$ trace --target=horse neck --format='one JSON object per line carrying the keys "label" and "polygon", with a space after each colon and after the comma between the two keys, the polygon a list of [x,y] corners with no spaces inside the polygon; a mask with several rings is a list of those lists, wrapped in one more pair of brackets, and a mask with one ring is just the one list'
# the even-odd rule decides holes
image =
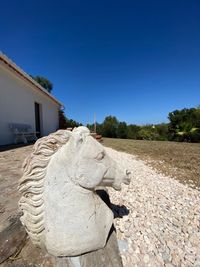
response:
{"label": "horse neck", "polygon": [[[59,225],[59,219],[56,219],[61,216],[63,220],[69,220],[67,219],[72,218],[77,214],[81,214],[82,223],[87,223],[88,217],[95,213],[96,213],[96,209],[100,205],[102,201],[94,192],[81,187],[77,185],[72,182],[70,177],[66,175],[66,173],[62,171],[58,172],[52,170],[54,166],[50,166],[47,172],[45,183],[46,183],[44,190],[45,210],[46,216],[45,214],[47,220],[52,220],[49,216],[50,213],[53,213],[55,218],[57,218],[53,220],[58,220],[57,222]],[[80,219],[75,220],[81,220]]]}

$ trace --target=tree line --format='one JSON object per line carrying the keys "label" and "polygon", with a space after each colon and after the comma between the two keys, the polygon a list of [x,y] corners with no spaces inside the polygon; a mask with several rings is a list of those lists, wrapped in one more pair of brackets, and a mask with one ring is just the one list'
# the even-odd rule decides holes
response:
{"label": "tree line", "polygon": [[[104,119],[103,123],[97,123],[96,125],[97,133],[102,135],[103,137],[118,138],[127,139],[146,140],[171,141],[200,142],[200,106],[196,108],[186,108],[179,110],[175,110],[168,114],[169,123],[163,123],[154,125],[150,124],[141,126],[134,124],[129,124],[129,125],[125,122],[121,122],[114,116],[108,116]],[[92,132],[94,129],[94,124],[87,124],[87,126]]]}
{"label": "tree line", "polygon": [[[169,123],[149,124],[141,126],[134,124],[127,124],[125,121],[121,122],[114,116],[107,116],[102,123],[96,123],[96,132],[104,137],[125,139],[146,140],[168,141],[191,142],[200,142],[200,106],[196,108],[186,108],[179,110],[175,110],[168,114]],[[59,128],[61,129],[72,128],[77,127],[83,125],[78,122],[71,119],[66,118],[63,110],[59,110]],[[94,124],[87,124],[87,126],[91,132],[94,132],[95,126]]]}
{"label": "tree line", "polygon": [[[149,125],[140,126],[135,124],[130,124],[128,125],[125,121],[121,122],[114,116],[107,116],[101,124],[99,123],[96,124],[97,133],[102,135],[103,137],[116,138],[126,139],[147,140],[168,140],[167,137],[168,128],[167,124]],[[87,124],[87,126],[92,132],[94,128],[94,124]]]}

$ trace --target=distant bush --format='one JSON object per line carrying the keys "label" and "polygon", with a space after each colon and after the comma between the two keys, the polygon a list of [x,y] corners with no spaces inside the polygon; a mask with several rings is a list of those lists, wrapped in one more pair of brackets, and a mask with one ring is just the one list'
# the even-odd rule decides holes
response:
{"label": "distant bush", "polygon": [[168,129],[169,133],[169,140],[192,142],[200,142],[200,107],[196,108],[192,108],[188,109],[185,108],[181,110],[176,110],[172,112],[170,112],[168,117],[170,121]]}
{"label": "distant bush", "polygon": [[140,132],[141,127],[136,125],[131,124],[127,126],[127,138],[130,139],[141,139],[140,136],[139,132]]}

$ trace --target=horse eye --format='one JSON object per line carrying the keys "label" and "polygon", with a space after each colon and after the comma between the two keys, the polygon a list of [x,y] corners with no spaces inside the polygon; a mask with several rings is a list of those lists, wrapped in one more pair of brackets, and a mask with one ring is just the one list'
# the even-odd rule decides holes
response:
{"label": "horse eye", "polygon": [[106,153],[102,152],[98,154],[96,158],[98,160],[102,160],[104,158],[105,154]]}

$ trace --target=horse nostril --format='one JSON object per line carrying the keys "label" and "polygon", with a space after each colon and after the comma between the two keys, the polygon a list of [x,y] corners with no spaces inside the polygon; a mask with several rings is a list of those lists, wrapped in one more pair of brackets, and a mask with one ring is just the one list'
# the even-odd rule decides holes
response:
{"label": "horse nostril", "polygon": [[126,171],[126,176],[123,182],[125,183],[123,184],[129,185],[131,180],[130,173],[131,175],[131,171],[127,170]]}
{"label": "horse nostril", "polygon": [[123,184],[129,185],[131,180],[132,179],[128,178],[123,181],[125,183]]}

